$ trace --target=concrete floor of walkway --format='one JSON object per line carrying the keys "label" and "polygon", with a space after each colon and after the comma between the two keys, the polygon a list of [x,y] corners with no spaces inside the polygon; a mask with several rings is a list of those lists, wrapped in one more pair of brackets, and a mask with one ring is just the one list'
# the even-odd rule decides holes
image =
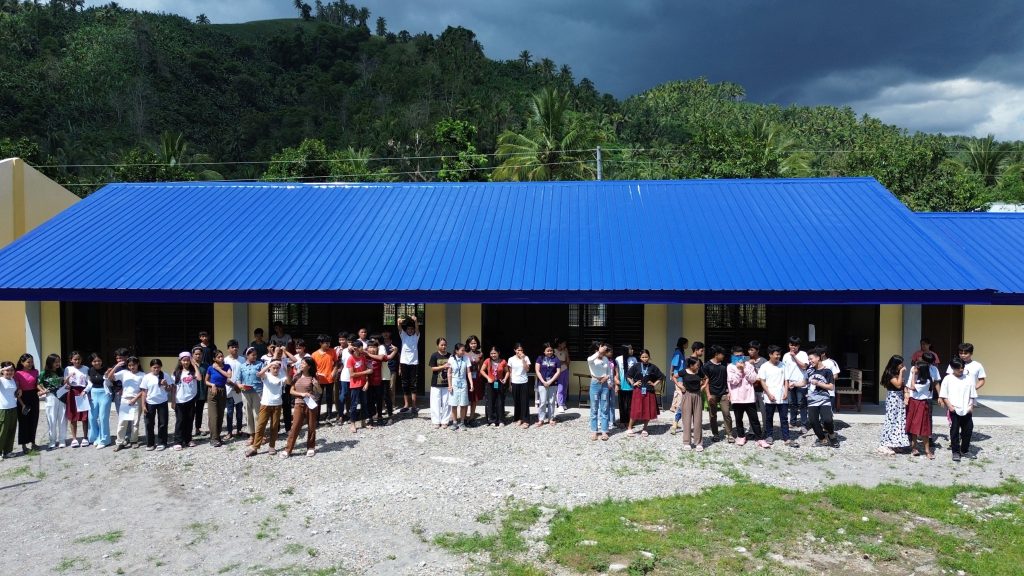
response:
{"label": "concrete floor of walkway", "polygon": [[[979,403],[974,412],[976,425],[994,426],[1024,426],[1024,401],[980,397]],[[837,418],[847,423],[880,423],[884,420],[885,409],[884,404],[863,403],[861,412],[857,412],[855,407],[845,404],[837,414]],[[945,413],[933,405],[933,426],[946,426]]]}

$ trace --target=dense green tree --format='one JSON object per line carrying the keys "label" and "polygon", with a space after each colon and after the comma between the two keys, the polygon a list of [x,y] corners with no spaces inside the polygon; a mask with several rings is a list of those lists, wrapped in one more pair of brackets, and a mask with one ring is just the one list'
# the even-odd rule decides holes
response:
{"label": "dense green tree", "polygon": [[982,177],[965,168],[961,163],[951,159],[943,160],[933,173],[908,197],[908,203],[911,208],[918,211],[939,211],[968,212],[985,210],[989,204],[990,200]]}
{"label": "dense green tree", "polygon": [[122,182],[150,182],[173,181],[189,181],[194,179],[195,175],[183,166],[166,164],[151,150],[141,147],[137,147],[129,150],[120,157],[118,164],[114,165],[111,176],[113,181]]}
{"label": "dense green tree", "polygon": [[434,128],[434,140],[443,155],[441,159],[441,168],[437,175],[437,180],[454,182],[465,181],[474,181],[483,178],[482,168],[487,164],[486,156],[477,153],[473,140],[477,132],[477,128],[465,121],[446,118],[437,123]]}
{"label": "dense green tree", "polygon": [[198,15],[195,20],[196,24],[202,25],[206,25],[211,23],[207,15],[204,13]]}
{"label": "dense green tree", "polygon": [[381,37],[386,36],[387,32],[387,23],[386,19],[382,16],[378,16],[376,20],[375,31],[377,36]]}

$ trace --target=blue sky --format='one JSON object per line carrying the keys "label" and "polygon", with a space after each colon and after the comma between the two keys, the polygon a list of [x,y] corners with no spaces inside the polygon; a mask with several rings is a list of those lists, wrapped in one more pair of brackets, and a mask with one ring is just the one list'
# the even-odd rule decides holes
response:
{"label": "blue sky", "polygon": [[[746,87],[749,100],[784,104],[843,104],[913,130],[979,135],[993,133],[1001,139],[1024,139],[1024,2],[1017,0],[859,0],[854,2],[834,0],[536,0],[500,1],[470,0],[364,0],[374,18],[384,15],[391,30],[439,33],[448,25],[467,27],[475,32],[490,58],[513,59],[521,50],[571,66],[577,78],[590,77],[600,89],[622,98],[669,80],[704,76],[713,81],[730,80]],[[203,12],[216,24],[295,16],[292,0],[123,0],[120,5],[142,10],[172,12],[191,18]],[[90,6],[106,2],[87,1]]]}

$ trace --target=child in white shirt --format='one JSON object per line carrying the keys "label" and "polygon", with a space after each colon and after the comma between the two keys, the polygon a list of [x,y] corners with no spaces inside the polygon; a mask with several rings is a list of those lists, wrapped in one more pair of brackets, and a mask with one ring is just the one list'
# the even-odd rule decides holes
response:
{"label": "child in white shirt", "polygon": [[948,366],[953,373],[946,375],[942,382],[939,399],[945,404],[948,411],[951,425],[950,432],[950,443],[953,461],[958,462],[962,455],[972,459],[975,457],[969,451],[971,437],[973,432],[973,409],[977,392],[973,379],[969,378],[964,371],[964,363],[959,359],[953,359]]}

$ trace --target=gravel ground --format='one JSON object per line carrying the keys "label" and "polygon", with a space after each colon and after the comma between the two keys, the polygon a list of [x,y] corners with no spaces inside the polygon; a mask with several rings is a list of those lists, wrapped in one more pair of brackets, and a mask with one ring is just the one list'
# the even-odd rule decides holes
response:
{"label": "gravel ground", "polygon": [[[878,424],[839,425],[840,449],[810,447],[814,434],[803,435],[800,448],[713,443],[703,454],[684,451],[680,437],[667,434],[667,415],[652,425],[650,437],[628,437],[619,430],[606,442],[589,440],[586,410],[559,414],[560,425],[538,429],[479,427],[464,431],[434,430],[425,411],[382,428],[350,433],[348,426],[320,428],[316,457],[294,456],[286,461],[263,453],[246,460],[242,440],[216,449],[203,442],[182,452],[67,448],[0,462],[0,504],[9,521],[0,522],[0,538],[6,545],[6,563],[16,575],[64,572],[79,574],[252,574],[267,566],[273,570],[340,566],[346,574],[464,574],[473,560],[451,555],[428,543],[434,535],[446,531],[494,530],[477,516],[502,509],[508,498],[543,506],[542,522],[526,534],[531,541],[542,539],[553,510],[611,498],[628,499],[695,491],[731,480],[738,471],[757,481],[802,490],[843,482],[868,486],[888,481],[995,484],[1007,476],[1024,476],[1024,446],[1018,441],[1024,426],[976,427],[973,445],[978,458],[955,464],[950,461],[945,430],[936,428],[943,448],[935,461],[901,455],[877,456]],[[84,540],[118,530],[124,533],[116,542]]]}

